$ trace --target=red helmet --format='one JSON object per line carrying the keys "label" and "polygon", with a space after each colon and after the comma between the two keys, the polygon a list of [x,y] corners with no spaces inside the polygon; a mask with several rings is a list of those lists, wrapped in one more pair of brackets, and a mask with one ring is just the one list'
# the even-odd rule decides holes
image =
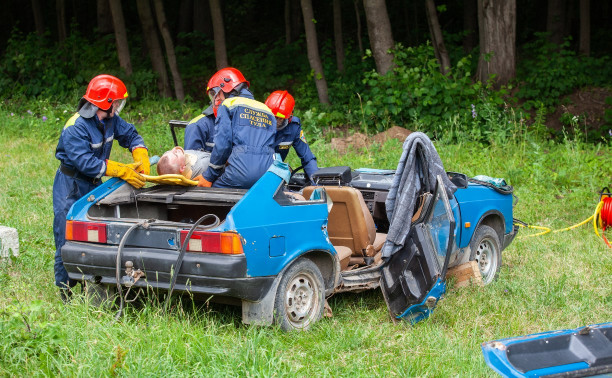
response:
{"label": "red helmet", "polygon": [[212,89],[217,87],[221,90],[226,93],[230,93],[235,87],[242,83],[246,83],[248,88],[250,84],[239,70],[231,67],[227,67],[220,70],[212,76],[208,82],[206,92],[208,93]]}
{"label": "red helmet", "polygon": [[292,115],[293,110],[295,105],[295,101],[292,95],[287,92],[286,90],[284,91],[277,90],[277,91],[272,92],[266,100],[265,105],[269,107],[275,117],[283,118],[284,119],[289,119]]}
{"label": "red helmet", "polygon": [[126,86],[120,79],[110,75],[103,74],[95,77],[89,83],[86,93],[83,97],[89,102],[103,110],[108,110],[114,101],[120,100],[122,106],[124,103],[124,99],[128,97]]}

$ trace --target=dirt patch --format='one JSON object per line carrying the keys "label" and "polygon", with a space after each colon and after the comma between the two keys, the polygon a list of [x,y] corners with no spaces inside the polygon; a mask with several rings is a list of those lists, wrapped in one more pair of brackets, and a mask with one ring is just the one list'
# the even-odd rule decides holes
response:
{"label": "dirt patch", "polygon": [[579,118],[578,124],[583,128],[586,126],[587,132],[598,131],[605,125],[604,111],[612,106],[604,104],[606,97],[612,97],[612,91],[605,88],[597,88],[589,87],[578,90],[571,94],[562,98],[559,105],[553,114],[548,115],[546,123],[547,127],[556,131],[561,131],[564,127],[568,129],[568,124],[561,121],[564,113],[568,113]]}
{"label": "dirt patch", "polygon": [[402,142],[404,141],[411,131],[398,126],[394,126],[383,132],[377,134],[371,137],[359,132],[346,137],[340,137],[332,138],[331,143],[331,147],[336,150],[341,154],[345,154],[350,150],[358,150],[368,146],[373,143],[384,144],[388,139],[395,138]]}
{"label": "dirt patch", "polygon": [[331,147],[336,150],[341,154],[345,154],[349,149],[358,150],[365,147],[370,143],[367,136],[361,133],[356,133],[350,136],[342,138],[343,137],[332,138],[331,143]]}
{"label": "dirt patch", "polygon": [[382,145],[389,139],[393,138],[397,139],[402,142],[406,139],[406,137],[413,132],[402,127],[394,126],[389,129],[383,132],[376,134],[372,139],[377,143]]}

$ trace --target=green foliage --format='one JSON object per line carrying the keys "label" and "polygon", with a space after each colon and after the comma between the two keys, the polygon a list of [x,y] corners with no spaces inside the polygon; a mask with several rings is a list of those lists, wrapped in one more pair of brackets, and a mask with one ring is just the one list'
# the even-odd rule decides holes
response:
{"label": "green foliage", "polygon": [[465,125],[464,131],[468,131],[479,140],[485,139],[490,130],[485,129],[491,120],[502,117],[504,97],[507,93],[505,89],[494,91],[487,85],[472,81],[469,69],[470,63],[469,57],[460,59],[446,76],[441,73],[432,47],[428,45],[406,48],[399,44],[394,51],[395,65],[393,72],[383,76],[374,71],[367,72],[364,76],[364,82],[367,86],[362,95],[364,103],[363,110],[366,126],[381,131],[393,125],[398,125],[427,132],[436,137],[440,137],[448,131],[444,125],[450,122],[457,125]]}
{"label": "green foliage", "polygon": [[[90,79],[99,74],[106,73],[123,78],[128,88],[128,92],[132,98],[157,96],[156,76],[144,60],[133,60],[134,71],[132,76],[126,79],[117,66],[118,59],[113,35],[95,36],[90,40],[79,33],[76,25],[72,25],[71,32],[63,43],[52,42],[49,35],[39,36],[33,33],[25,35],[16,28],[7,43],[6,51],[0,58],[0,97],[7,98],[23,96],[43,98],[55,101],[65,101],[81,97]],[[138,38],[132,38],[132,54],[139,54],[139,48],[142,44]]]}
{"label": "green foliage", "polygon": [[[307,62],[304,39],[286,45],[283,39],[255,46],[233,45],[229,52],[233,66],[238,66],[249,80],[256,99],[263,101],[272,90],[288,89],[296,99],[295,114],[301,118],[311,140],[328,139],[347,130],[359,130],[369,134],[383,131],[394,125],[427,132],[434,138],[456,141],[498,142],[520,130],[542,137],[552,133],[545,127],[545,116],[558,101],[559,97],[585,85],[607,86],[612,80],[612,65],[608,56],[596,58],[579,57],[569,49],[569,40],[560,48],[547,42],[544,34],[523,47],[518,69],[518,90],[513,92],[513,85],[494,91],[490,83],[473,82],[473,75],[477,62],[477,54],[465,56],[461,47],[462,33],[444,33],[452,63],[449,75],[441,74],[431,45],[408,47],[398,44],[394,50],[395,67],[388,75],[380,76],[374,69],[374,62],[370,50],[363,58],[350,41],[345,46],[345,70],[341,73],[337,71],[334,45],[331,39],[323,40],[320,48],[331,105],[320,105],[313,72]],[[134,73],[126,78],[117,66],[118,60],[112,35],[84,37],[74,24],[68,38],[61,44],[51,41],[49,34],[40,37],[33,33],[26,35],[15,29],[0,60],[0,98],[12,99],[11,106],[21,106],[27,97],[40,99],[22,106],[32,107],[32,103],[40,103],[40,109],[14,108],[22,117],[28,109],[41,119],[65,121],[65,112],[72,112],[73,108],[65,109],[59,114],[47,105],[56,101],[75,103],[81,97],[89,80],[99,73],[109,73],[121,77],[127,85],[132,106],[138,106],[138,102],[158,101],[161,107],[169,103],[159,99],[156,74],[152,70],[149,59],[132,59]],[[186,119],[190,119],[209,103],[204,91],[207,80],[215,72],[213,41],[202,32],[180,33],[177,40],[176,52],[187,95],[185,107],[194,111],[189,115],[179,112]],[[130,37],[131,56],[146,56],[140,34]],[[591,140],[598,141],[607,136],[612,116],[607,110],[607,125],[595,132],[589,131]],[[511,92],[524,101],[517,105]],[[24,120],[34,121],[30,113]]]}
{"label": "green foliage", "polygon": [[[240,67],[241,71],[250,82],[256,98],[261,101],[265,100],[268,94],[275,90],[284,89],[292,92],[292,86],[295,81],[307,76],[309,71],[307,57],[303,52],[305,51],[305,41],[301,39],[287,46],[284,41],[278,40],[272,43],[266,44],[253,48],[243,45],[236,46],[232,51],[236,51],[233,55],[232,64],[236,67]],[[297,101],[301,101],[298,97]]]}
{"label": "green foliage", "polygon": [[537,39],[524,45],[522,53],[523,57],[519,62],[517,69],[517,81],[520,85],[516,96],[524,100],[524,107],[528,110],[535,107],[540,103],[550,108],[558,104],[559,98],[577,89],[588,85],[605,86],[612,82],[612,63],[608,55],[598,58],[579,56],[570,48],[570,39],[566,40],[561,46],[548,42],[547,33],[536,33]]}
{"label": "green foliage", "polygon": [[65,329],[62,324],[56,321],[56,317],[49,305],[40,300],[35,300],[25,304],[14,299],[0,311],[0,333],[3,339],[3,344],[0,348],[0,357],[4,364],[21,364],[23,356],[32,356],[42,361],[40,368],[47,374],[51,374],[56,370],[46,364],[61,351],[67,340]]}

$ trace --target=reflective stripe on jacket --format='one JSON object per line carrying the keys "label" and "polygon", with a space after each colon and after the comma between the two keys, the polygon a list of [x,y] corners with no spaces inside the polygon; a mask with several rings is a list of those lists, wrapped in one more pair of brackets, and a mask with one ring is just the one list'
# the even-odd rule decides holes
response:
{"label": "reflective stripe on jacket", "polygon": [[184,139],[184,150],[197,150],[211,152],[214,146],[215,122],[215,117],[211,107],[209,106],[204,112],[190,121],[186,127]]}

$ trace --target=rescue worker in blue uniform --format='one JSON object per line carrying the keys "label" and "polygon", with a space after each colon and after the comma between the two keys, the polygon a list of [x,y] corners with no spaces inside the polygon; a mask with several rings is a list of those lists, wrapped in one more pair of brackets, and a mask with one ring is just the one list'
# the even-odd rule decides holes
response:
{"label": "rescue worker in blue uniform", "polygon": [[276,119],[266,105],[254,100],[252,95],[248,89],[249,83],[237,69],[229,67],[219,71],[211,77],[207,86],[207,92],[211,100],[216,118],[216,130],[214,140],[215,145],[212,151],[208,168],[200,180],[199,186],[208,186],[230,188],[249,188],[263,175],[273,162],[276,127]]}
{"label": "rescue worker in blue uniform", "polygon": [[[66,300],[71,294],[70,288],[77,283],[69,278],[61,257],[61,249],[65,242],[66,216],[74,202],[101,184],[101,177],[105,175],[122,178],[137,189],[145,185],[145,180],[140,173],[149,175],[150,171],[148,152],[143,140],[133,125],[125,121],[118,115],[124,105],[128,95],[126,87],[122,81],[110,75],[99,75],[91,80],[86,91],[77,108],[77,112],[66,123],[60,137],[56,150],[56,157],[61,163],[56,173],[53,186],[53,195],[55,254],[55,284],[59,287],[62,298]],[[124,164],[108,160],[114,139],[118,141],[119,145],[130,150],[134,159],[133,164]]]}
{"label": "rescue worker in blue uniform", "polygon": [[277,131],[275,141],[275,152],[279,154],[284,162],[289,152],[290,147],[293,146],[300,160],[306,176],[307,181],[311,181],[312,176],[318,169],[317,160],[306,141],[301,125],[300,119],[292,114],[294,109],[295,103],[293,96],[286,91],[282,91],[278,90],[271,93],[265,102],[276,118],[277,122]]}

